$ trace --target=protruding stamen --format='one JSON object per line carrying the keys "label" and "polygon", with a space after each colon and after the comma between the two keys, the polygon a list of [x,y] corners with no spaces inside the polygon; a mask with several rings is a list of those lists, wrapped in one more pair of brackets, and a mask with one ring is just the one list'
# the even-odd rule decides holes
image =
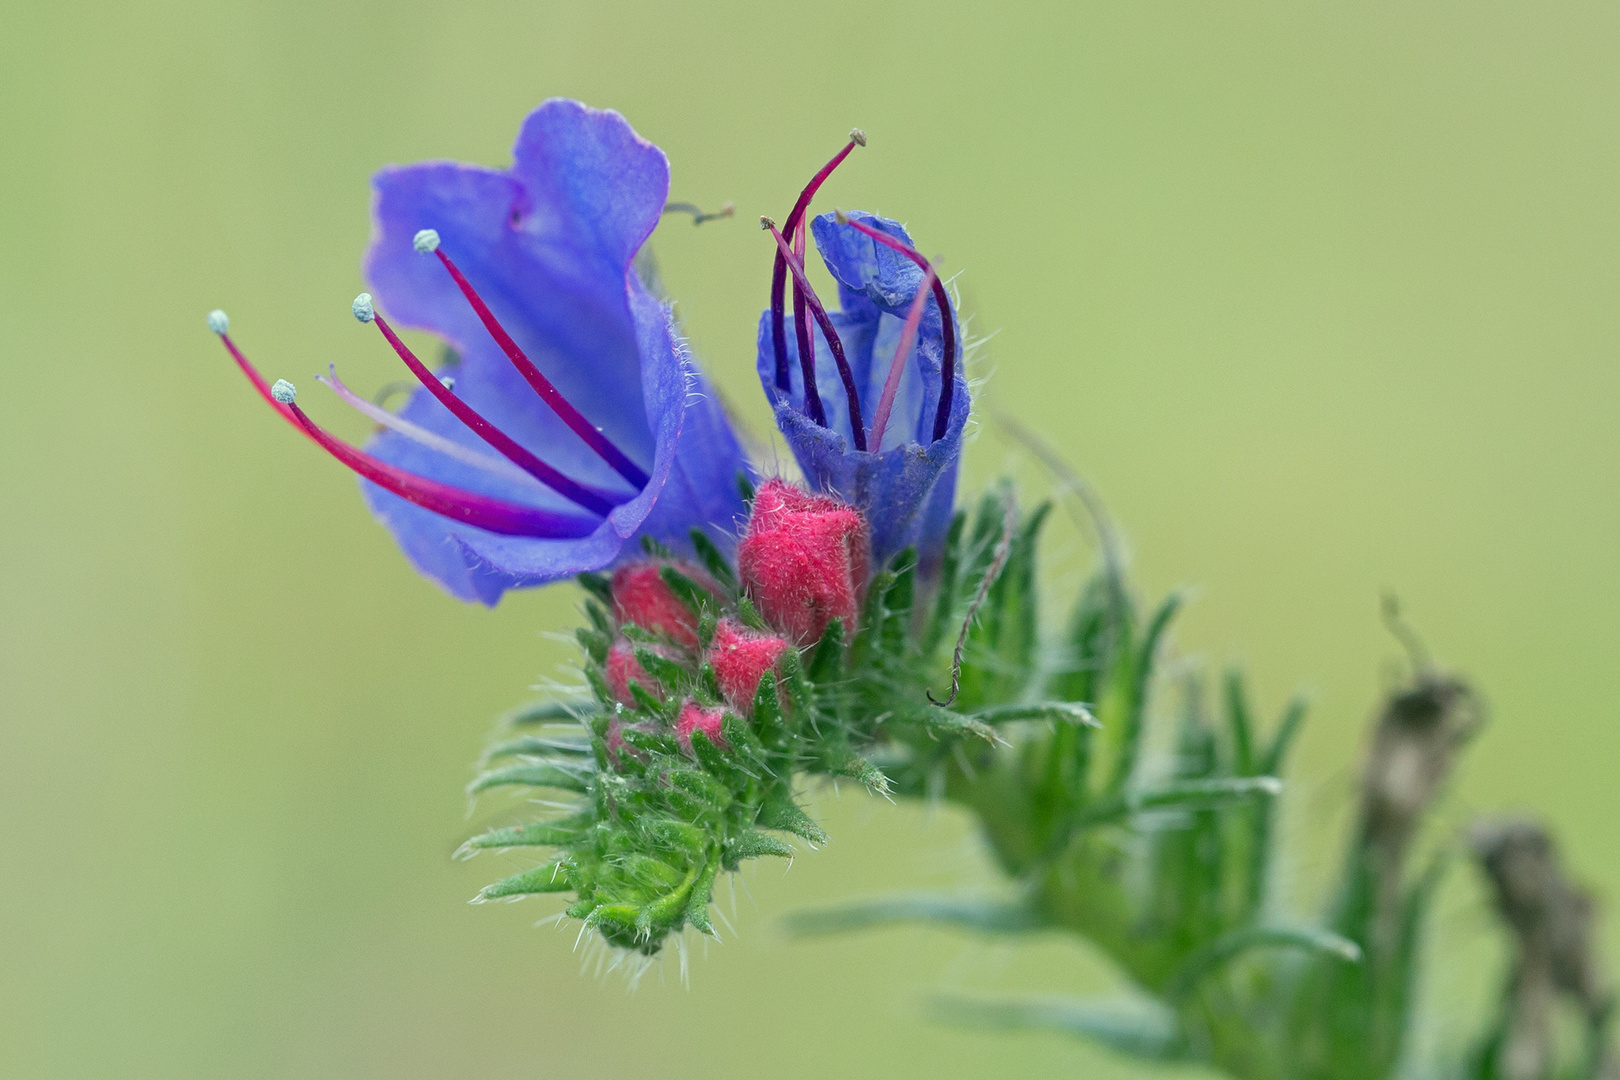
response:
{"label": "protruding stamen", "polygon": [[229,330],[229,316],[222,310],[216,309],[209,312],[206,318],[208,327],[213,332],[218,335],[224,335]]}
{"label": "protruding stamen", "polygon": [[[795,278],[792,294],[795,334],[803,376],[806,385],[813,381],[816,361],[815,335],[807,315],[807,306],[805,294]],[[793,257],[802,270],[807,249],[805,223],[801,217],[798,228],[793,231]],[[827,426],[819,396],[819,385],[813,418],[816,423]]]}
{"label": "protruding stamen", "polygon": [[285,379],[278,379],[271,388],[271,396],[278,402],[284,405],[291,405],[296,402],[297,394],[296,387]]}
{"label": "protruding stamen", "polygon": [[599,523],[593,519],[530,507],[460,489],[399,469],[340,441],[316,425],[294,402],[278,400],[273,389],[226,335],[220,335],[234,359],[266,401],[305,434],[356,473],[413,504],[456,521],[499,534],[544,538],[579,538],[593,533]]}
{"label": "protruding stamen", "polygon": [[380,426],[455,460],[504,480],[540,489],[539,481],[504,458],[467,447],[409,421],[362,397],[348,388],[336,374],[334,365],[329,365],[329,375],[315,377],[345,403]]}
{"label": "protruding stamen", "polygon": [[948,298],[943,285],[927,260],[907,244],[867,224],[838,211],[835,216],[838,222],[849,226],[908,258],[923,271],[926,277],[932,276],[932,292],[941,314],[943,354],[941,369],[942,386],[933,433],[933,442],[943,438],[948,428],[953,397],[956,360],[956,344],[954,323]]}
{"label": "protruding stamen", "polygon": [[351,306],[351,310],[355,318],[363,324],[371,322],[374,316],[374,306],[371,294],[363,292],[356,297]]}
{"label": "protruding stamen", "polygon": [[[771,305],[776,384],[779,391],[786,393],[789,387],[789,379],[785,330],[785,311],[784,298],[787,274],[786,259],[779,253],[773,264],[771,288]],[[849,141],[811,180],[803,190],[784,224],[785,233],[793,235],[817,190],[857,145],[866,146],[866,134],[857,128],[851,131]]]}
{"label": "protruding stamen", "polygon": [[413,236],[413,246],[415,251],[420,254],[434,253],[438,249],[440,242],[440,237],[436,230],[430,229],[422,229]]}
{"label": "protruding stamen", "polygon": [[396,353],[426,389],[460,421],[488,444],[527,473],[582,508],[605,517],[616,504],[604,493],[587,487],[558,471],[512,439],[455,395],[429,370],[399,338],[382,317],[372,312],[372,320]]}
{"label": "protruding stamen", "polygon": [[936,276],[931,267],[925,274],[923,283],[917,290],[902,328],[874,417],[868,442],[874,453],[881,451],[883,437],[895,397],[930,295],[930,288]]}
{"label": "protruding stamen", "polygon": [[[453,262],[438,245],[438,234],[432,230],[422,230],[416,237],[417,250],[434,253],[447,270],[487,330],[517,370],[560,419],[583,441],[638,491],[648,484],[649,476],[574,407],[534,365],[500,324],[483,300]],[[430,235],[431,246],[424,246],[424,237]]]}
{"label": "protruding stamen", "polygon": [[[805,302],[826,337],[846,393],[853,442],[857,451],[866,451],[867,444],[857,388],[840,339],[835,328],[805,275],[802,266],[794,255],[787,241],[768,218],[762,218],[762,226],[771,233],[781,255],[794,276],[796,284],[803,293]],[[804,364],[803,375],[806,386],[806,402],[810,402],[809,389],[815,378],[812,359]],[[825,416],[816,423],[826,426]]]}

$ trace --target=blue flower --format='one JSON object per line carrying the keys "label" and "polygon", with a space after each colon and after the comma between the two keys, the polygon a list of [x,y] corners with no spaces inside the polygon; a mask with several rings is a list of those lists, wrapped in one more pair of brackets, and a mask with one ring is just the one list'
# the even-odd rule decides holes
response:
{"label": "blue flower", "polygon": [[[494,604],[508,588],[538,585],[612,564],[639,534],[682,548],[692,527],[712,528],[718,542],[744,510],[736,482],[746,463],[732,429],[677,332],[669,307],[650,293],[634,269],[635,258],[663,213],[668,192],[668,160],[616,113],[550,99],[526,117],[506,171],[439,161],[385,169],[375,177],[375,233],[363,266],[378,302],[363,294],[354,306],[357,319],[374,322],[422,384],[397,415],[385,413],[330,380],[338,394],[385,426],[362,453],[317,429],[291,397],[266,400],[361,476],[365,499],[417,569],[460,598]],[[434,374],[412,355],[376,307],[403,325],[434,332],[460,356],[459,362]],[[263,394],[264,382],[222,331],[222,338]]]}
{"label": "blue flower", "polygon": [[[817,249],[837,283],[841,310],[825,312],[795,266],[795,314],[784,315],[781,290],[773,290],[773,306],[762,315],[758,336],[758,370],[779,427],[812,487],[837,495],[861,509],[869,520],[875,566],[909,545],[918,545],[925,569],[941,549],[953,510],[957,465],[970,406],[961,353],[961,335],[945,289],[898,222],[866,213],[821,215],[810,227]],[[777,238],[780,264],[795,256],[786,237],[766,222]],[[813,343],[810,366],[802,361],[805,340]],[[805,395],[807,366],[813,373],[810,396]]]}

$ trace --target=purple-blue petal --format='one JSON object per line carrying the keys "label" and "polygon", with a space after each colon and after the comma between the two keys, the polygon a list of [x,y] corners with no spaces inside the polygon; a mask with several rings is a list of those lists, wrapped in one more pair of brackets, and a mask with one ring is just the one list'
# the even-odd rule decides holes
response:
{"label": "purple-blue petal", "polygon": [[[388,168],[376,176],[375,231],[364,269],[380,306],[396,323],[435,332],[459,354],[454,392],[508,435],[574,479],[621,493],[624,500],[591,536],[570,540],[500,536],[449,521],[365,483],[366,499],[417,568],[460,598],[493,604],[507,588],[538,585],[611,564],[639,532],[682,546],[691,526],[729,527],[742,508],[734,479],[744,460],[734,434],[677,334],[667,306],[651,296],[631,268],[635,255],[658,222],[668,192],[668,161],[618,114],[552,99],[529,115],[519,135],[508,172],[443,162]],[[518,344],[563,395],[652,477],[641,493],[634,492],[543,403],[496,346],[437,258],[415,252],[413,237],[428,227]],[[369,447],[381,459],[444,482],[530,504],[574,508],[546,488],[492,475],[434,453],[393,432],[383,432]],[[489,449],[429,395],[418,390],[402,411],[403,417],[472,448]]]}
{"label": "purple-blue petal", "polygon": [[[815,330],[817,383],[827,415],[827,427],[816,425],[803,411],[803,388],[795,334],[788,315],[790,390],[784,397],[775,390],[775,367],[769,310],[760,318],[757,369],[784,437],[812,487],[837,494],[862,509],[870,521],[875,559],[884,561],[909,545],[917,545],[926,564],[940,549],[951,518],[959,457],[970,404],[961,356],[957,357],[950,419],[943,439],[932,440],[933,422],[939,398],[943,349],[940,312],[930,303],[919,327],[913,361],[904,371],[881,447],[873,453],[853,450],[846,397],[824,338]],[[869,422],[880,398],[903,322],[924,275],[910,260],[825,214],[811,223],[818,251],[837,282],[842,311],[831,313],[861,397],[862,412]],[[910,239],[898,222],[858,212],[850,215],[910,245]]]}

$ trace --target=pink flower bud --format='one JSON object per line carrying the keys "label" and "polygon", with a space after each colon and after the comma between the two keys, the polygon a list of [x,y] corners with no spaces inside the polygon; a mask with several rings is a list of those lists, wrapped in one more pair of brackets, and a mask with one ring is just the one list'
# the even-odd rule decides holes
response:
{"label": "pink flower bud", "polygon": [[620,765],[620,756],[627,746],[622,735],[622,726],[617,718],[609,719],[605,740],[606,752],[612,765],[616,768]]}
{"label": "pink flower bud", "polygon": [[767,623],[801,646],[819,639],[831,619],[840,618],[851,631],[868,574],[869,542],[866,521],[856,509],[832,497],[810,494],[786,482],[772,479],[758,490],[747,532],[738,548],[738,564],[745,589]]}
{"label": "pink flower bud", "polygon": [[725,619],[718,624],[712,644],[706,658],[713,669],[722,694],[734,709],[746,716],[752,712],[754,699],[763,675],[774,667],[787,647],[787,642],[782,637],[757,633],[730,619]]}
{"label": "pink flower bud", "polygon": [[723,709],[699,706],[696,702],[688,700],[683,705],[676,722],[675,732],[678,743],[688,752],[692,752],[692,734],[700,731],[712,744],[722,747],[728,746],[721,733]]}
{"label": "pink flower bud", "polygon": [[663,580],[659,571],[669,565],[707,589],[712,584],[707,574],[687,564],[646,560],[621,566],[614,572],[611,582],[614,616],[619,623],[630,623],[656,633],[660,633],[686,648],[694,649],[699,645],[697,617]]}
{"label": "pink flower bud", "polygon": [[[605,667],[606,680],[615,699],[626,706],[633,708],[638,705],[630,689],[632,679],[656,700],[663,701],[663,690],[660,684],[647,673],[635,655],[635,646],[625,639],[621,638],[614,641],[607,655]],[[657,646],[647,646],[657,651]]]}

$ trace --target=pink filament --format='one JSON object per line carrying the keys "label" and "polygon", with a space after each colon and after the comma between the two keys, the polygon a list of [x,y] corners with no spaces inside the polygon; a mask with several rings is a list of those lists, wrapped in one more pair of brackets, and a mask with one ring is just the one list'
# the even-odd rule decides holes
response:
{"label": "pink filament", "polygon": [[597,528],[597,521],[579,516],[542,510],[466,491],[422,477],[380,461],[330,435],[313,422],[296,404],[277,402],[264,378],[224,333],[221,338],[234,359],[264,399],[287,420],[357,474],[424,509],[484,530],[507,535],[552,538],[577,538],[590,535]]}
{"label": "pink filament", "polygon": [[841,221],[874,240],[907,257],[926,274],[933,276],[932,291],[941,313],[943,354],[941,369],[941,393],[935,419],[933,441],[943,438],[948,427],[954,388],[956,353],[955,330],[948,299],[942,284],[926,259],[906,244],[854,218],[844,217]]}
{"label": "pink filament", "polygon": [[928,300],[931,286],[936,279],[934,271],[930,267],[925,273],[924,280],[915,295],[902,328],[874,417],[868,442],[874,453],[881,452],[883,437],[897,391]]}
{"label": "pink filament", "polygon": [[648,483],[649,476],[572,406],[525,354],[500,324],[492,312],[441,247],[434,251],[490,334],[517,370],[553,411],[572,431],[638,491]]}
{"label": "pink filament", "polygon": [[505,457],[541,482],[584,509],[605,517],[616,505],[601,492],[585,487],[547,464],[507,435],[460,399],[435,376],[398,337],[380,314],[374,314],[372,320],[396,353],[427,390],[468,428]]}

